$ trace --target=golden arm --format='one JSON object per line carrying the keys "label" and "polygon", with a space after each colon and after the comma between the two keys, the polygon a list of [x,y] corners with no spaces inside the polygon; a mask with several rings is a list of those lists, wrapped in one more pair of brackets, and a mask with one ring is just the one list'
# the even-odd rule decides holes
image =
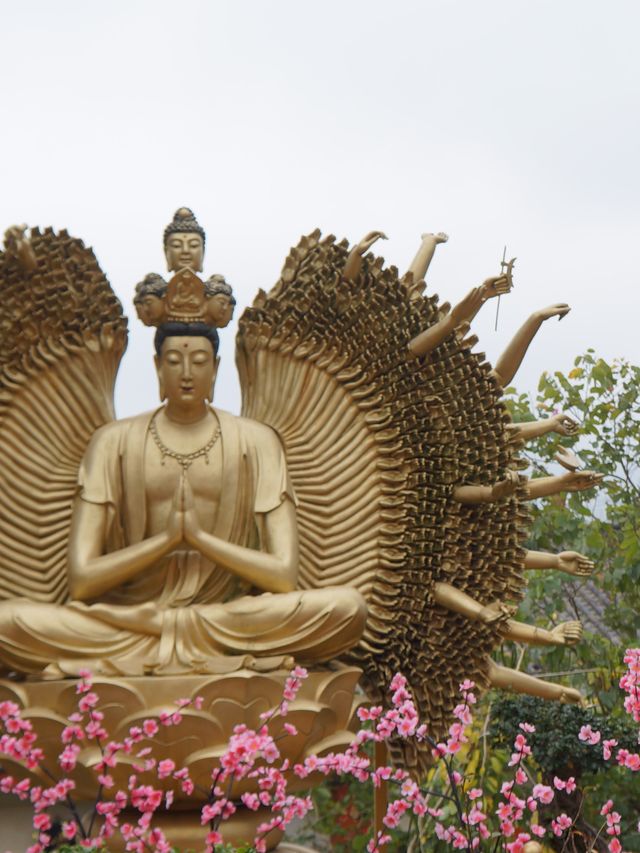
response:
{"label": "golden arm", "polygon": [[541,477],[528,480],[526,485],[527,491],[527,499],[535,499],[554,495],[563,492],[576,492],[592,488],[600,484],[604,475],[589,471],[572,472],[560,475]]}
{"label": "golden arm", "polygon": [[582,627],[579,621],[570,621],[558,624],[551,631],[523,623],[509,618],[515,609],[498,601],[488,605],[483,605],[465,593],[449,584],[440,582],[434,585],[434,598],[437,603],[452,611],[459,613],[469,619],[487,624],[501,622],[498,629],[503,638],[532,645],[573,645],[581,639]]}
{"label": "golden arm", "polygon": [[496,363],[493,373],[500,385],[504,388],[510,384],[519,368],[531,342],[545,320],[557,315],[561,319],[571,310],[567,304],[559,303],[533,313],[520,328]]}
{"label": "golden arm", "polygon": [[593,561],[575,551],[564,551],[557,554],[528,550],[524,559],[524,569],[529,570],[558,570],[577,577],[588,577],[593,573],[595,566]]}
{"label": "golden arm", "polygon": [[478,287],[474,288],[441,319],[411,340],[408,345],[409,352],[416,357],[421,357],[430,352],[441,343],[454,331],[464,324],[470,323],[487,299],[509,292],[509,285],[505,275],[487,279]]}
{"label": "golden arm", "polygon": [[413,276],[414,283],[424,279],[438,244],[446,242],[449,236],[442,231],[437,233],[426,233],[421,236],[421,244],[408,270]]}
{"label": "golden arm", "polygon": [[517,436],[525,441],[553,432],[563,436],[572,436],[578,433],[578,424],[571,418],[563,413],[559,413],[548,418],[534,421],[527,421],[507,424],[507,428]]}
{"label": "golden arm", "polygon": [[150,538],[111,553],[103,554],[106,535],[107,505],[89,503],[77,497],[74,509],[70,538],[68,566],[69,571],[68,578],[71,599],[80,600],[95,598],[131,579],[177,547],[183,537],[180,529],[170,523],[167,530]]}

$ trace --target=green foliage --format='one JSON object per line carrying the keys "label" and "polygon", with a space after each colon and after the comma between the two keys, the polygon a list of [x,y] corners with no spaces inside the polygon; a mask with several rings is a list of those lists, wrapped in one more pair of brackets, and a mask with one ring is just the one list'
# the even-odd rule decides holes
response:
{"label": "green foliage", "polygon": [[[606,592],[609,602],[603,617],[616,643],[590,635],[574,649],[561,648],[528,653],[523,664],[536,667],[543,673],[575,671],[574,683],[596,700],[603,711],[612,711],[618,699],[619,646],[637,645],[640,604],[640,438],[640,368],[619,359],[609,364],[590,351],[576,358],[570,373],[542,374],[535,402],[511,389],[507,401],[515,421],[533,420],[561,410],[579,422],[579,436],[561,437],[552,432],[528,443],[523,453],[532,465],[531,475],[559,473],[554,457],[561,444],[575,450],[587,468],[606,474],[600,489],[575,493],[533,503],[533,528],[528,546],[533,549],[554,552],[576,549],[596,561],[595,583]],[[543,625],[560,621],[560,607],[573,618],[581,616],[574,594],[585,581],[551,572],[529,573],[529,593],[518,618]]]}
{"label": "green foliage", "polygon": [[[542,779],[548,783],[554,776],[575,776],[586,795],[584,803],[585,818],[599,824],[598,807],[611,797],[620,813],[635,814],[640,794],[640,780],[602,759],[602,748],[583,745],[576,737],[581,725],[588,723],[602,732],[603,739],[613,737],[628,749],[638,749],[623,708],[619,687],[621,648],[638,645],[638,613],[640,609],[640,401],[640,368],[620,359],[609,364],[589,350],[576,358],[570,373],[542,374],[535,401],[511,388],[506,401],[516,422],[535,420],[563,411],[579,423],[578,436],[562,437],[553,432],[529,442],[521,453],[531,463],[530,477],[562,473],[554,457],[561,445],[573,449],[587,468],[605,474],[603,484],[595,490],[557,496],[531,504],[533,525],[528,548],[555,553],[565,550],[577,550],[595,561],[596,571],[590,582],[605,591],[608,602],[602,614],[606,637],[589,632],[576,647],[521,648],[505,644],[499,653],[503,663],[578,687],[596,707],[586,710],[528,698],[494,700],[487,746],[490,754],[504,750],[515,736],[518,721],[527,720],[537,726],[536,734],[531,736],[534,758]],[[529,590],[517,618],[546,627],[583,614],[576,596],[587,581],[556,572],[528,572]]]}
{"label": "green foliage", "polygon": [[351,850],[364,851],[371,832],[373,816],[373,799],[371,786],[363,784],[350,777],[346,778],[331,778],[324,784],[312,792],[314,803],[314,813],[317,817],[313,824],[313,831],[330,839],[332,850],[346,853]]}
{"label": "green foliage", "polygon": [[[519,731],[519,723],[525,721],[533,723],[537,730],[526,737],[532,749],[535,763],[546,777],[558,776],[563,779],[573,775],[579,781],[584,775],[595,774],[611,767],[611,763],[604,760],[601,746],[592,746],[577,739],[581,726],[588,725],[601,732],[602,740],[616,738],[619,746],[634,752],[637,748],[637,728],[627,717],[617,718],[602,714],[593,709],[551,702],[528,696],[514,698],[500,698],[493,704],[491,725],[488,734],[488,741],[491,749],[509,749]],[[630,775],[628,769],[624,774],[624,778],[629,785]]]}
{"label": "green foliage", "polygon": [[[488,732],[488,747],[492,754],[509,748],[518,732],[521,720],[535,723],[536,731],[527,735],[533,757],[527,761],[528,772],[539,772],[539,777],[545,784],[552,785],[555,776],[564,780],[573,776],[579,788],[571,797],[565,798],[557,792],[555,805],[541,811],[542,820],[563,809],[577,820],[577,829],[591,837],[602,823],[600,808],[609,799],[613,799],[616,809],[629,820],[637,815],[640,796],[640,776],[603,759],[602,740],[615,739],[620,747],[633,752],[637,751],[637,728],[628,717],[616,717],[598,712],[593,708],[585,709],[530,697],[500,698],[493,705],[493,720]],[[579,740],[577,735],[583,725],[588,725],[602,734],[598,745],[590,745]],[[639,847],[635,836],[635,823],[624,826],[625,832],[633,834],[626,838],[625,849],[637,851]]]}

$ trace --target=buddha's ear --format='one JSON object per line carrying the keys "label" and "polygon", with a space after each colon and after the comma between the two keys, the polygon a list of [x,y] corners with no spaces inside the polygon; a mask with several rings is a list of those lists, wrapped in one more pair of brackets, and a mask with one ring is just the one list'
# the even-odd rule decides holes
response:
{"label": "buddha's ear", "polygon": [[159,394],[161,402],[164,402],[166,398],[166,395],[160,369],[160,358],[158,355],[154,355],[154,363],[156,370],[159,386]]}
{"label": "buddha's ear", "polygon": [[216,379],[219,366],[220,362],[220,357],[215,355],[214,360],[214,366],[211,387],[209,395],[209,403],[213,402],[214,392]]}

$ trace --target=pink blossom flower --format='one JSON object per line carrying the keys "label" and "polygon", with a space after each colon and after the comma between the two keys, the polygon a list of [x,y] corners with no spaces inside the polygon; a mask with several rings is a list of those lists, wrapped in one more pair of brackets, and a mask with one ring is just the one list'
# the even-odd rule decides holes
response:
{"label": "pink blossom flower", "polygon": [[76,837],[78,830],[76,822],[72,820],[63,822],[62,826],[62,830],[63,836],[66,840],[73,841]]}
{"label": "pink blossom flower", "polygon": [[526,783],[528,778],[526,773],[520,766],[516,770],[514,775],[515,783],[519,785],[522,785]]}
{"label": "pink blossom flower", "polygon": [[591,745],[595,745],[600,741],[601,737],[601,733],[592,729],[590,725],[583,725],[580,730],[578,737],[581,741],[585,742]]}
{"label": "pink blossom flower", "polygon": [[561,836],[572,824],[572,820],[564,812],[554,820],[552,820],[551,824],[552,830],[556,836]]}
{"label": "pink blossom flower", "polygon": [[551,803],[554,798],[554,792],[551,787],[541,784],[536,784],[533,788],[532,793],[534,798],[545,804]]}
{"label": "pink blossom flower", "polygon": [[153,737],[158,733],[159,729],[158,724],[155,720],[151,719],[145,719],[142,725],[142,731],[146,737]]}
{"label": "pink blossom flower", "polygon": [[170,759],[162,759],[158,764],[158,777],[161,779],[166,778],[172,774],[175,769],[175,762]]}

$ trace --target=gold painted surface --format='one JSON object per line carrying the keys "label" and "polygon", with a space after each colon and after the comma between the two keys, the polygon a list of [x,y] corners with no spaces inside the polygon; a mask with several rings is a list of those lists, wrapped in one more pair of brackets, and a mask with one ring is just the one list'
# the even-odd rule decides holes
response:
{"label": "gold painted surface", "polygon": [[[514,466],[515,449],[505,428],[511,419],[500,400],[501,391],[483,354],[470,352],[474,343],[452,333],[424,359],[412,357],[406,346],[417,334],[448,315],[435,296],[422,296],[424,284],[384,266],[382,259],[367,255],[349,282],[340,275],[350,255],[348,245],[316,232],[302,239],[288,256],[280,279],[269,293],[261,292],[241,318],[237,342],[237,360],[243,393],[243,414],[274,426],[281,437],[298,503],[301,584],[312,589],[332,584],[351,584],[365,596],[369,614],[363,639],[347,657],[364,668],[366,689],[375,701],[381,701],[395,671],[406,675],[435,738],[448,726],[460,682],[466,678],[488,685],[488,656],[501,639],[499,625],[474,622],[434,603],[434,583],[444,580],[484,605],[497,599],[518,602],[524,591],[522,540],[526,537],[528,521],[523,481],[510,497],[480,505],[463,505],[453,499],[454,488],[463,483],[494,484]],[[410,764],[423,759],[418,755],[405,755]]]}
{"label": "gold painted surface", "polygon": [[[43,338],[27,350],[37,366],[17,390],[25,392],[26,402],[15,392],[15,352],[5,371],[6,416],[0,423],[0,434],[30,477],[26,484],[10,469],[4,499],[10,503],[13,494],[37,490],[39,472],[47,472],[53,454],[65,454],[66,490],[60,494],[47,488],[31,509],[37,531],[46,530],[49,516],[56,522],[56,600],[66,598],[63,555],[68,550],[66,578],[69,600],[61,604],[31,596],[22,573],[23,589],[9,588],[0,606],[0,659],[7,670],[52,678],[77,674],[86,666],[99,675],[218,673],[245,667],[257,670],[278,669],[297,660],[304,662],[331,660],[352,647],[362,634],[367,609],[355,589],[340,587],[312,590],[298,589],[298,534],[293,494],[279,437],[268,426],[210,408],[217,369],[217,334],[202,324],[206,285],[189,268],[182,268],[167,286],[165,316],[185,321],[162,341],[156,360],[162,405],[156,412],[103,425],[83,414],[97,396],[108,403],[117,360],[101,385],[93,357],[101,342],[87,335],[80,342],[79,369],[69,377],[76,411],[66,411],[64,394],[55,397],[62,381],[43,352],[63,333],[42,327]],[[185,260],[191,248],[190,231],[196,221],[177,212],[166,239],[169,263]],[[21,512],[27,496],[6,522],[6,540],[13,550],[27,555]],[[51,275],[45,282],[50,292],[73,302],[78,286],[73,278]],[[50,392],[52,417],[66,426],[56,447],[49,440],[50,427],[41,416],[44,389]],[[16,416],[34,447],[28,455],[17,437]],[[28,279],[22,285],[38,284],[9,251],[5,257]],[[39,252],[37,240],[32,246],[39,266],[51,265],[50,254]],[[34,547],[31,558],[47,580],[48,566]],[[7,579],[16,574],[11,553],[3,566]],[[64,440],[74,433],[76,451],[70,458]],[[24,335],[17,326],[11,333],[24,346]],[[173,241],[186,241],[171,255]],[[62,316],[62,331],[74,317]],[[82,307],[91,315],[94,307],[85,301]],[[64,512],[58,512],[57,498],[64,500]],[[196,241],[202,250],[205,238],[198,233]],[[83,456],[78,452],[91,436]]]}
{"label": "gold painted surface", "polygon": [[33,261],[26,270],[19,255],[0,251],[0,281],[2,285],[2,312],[0,316],[0,491],[0,598],[25,597],[37,602],[60,602],[66,598],[66,558],[73,499],[77,488],[78,469],[92,433],[113,418],[113,390],[117,369],[126,345],[126,322],[120,305],[98,265],[92,250],[63,231],[32,229],[30,241],[23,237],[21,255],[33,255]]}
{"label": "gold painted surface", "polygon": [[[580,695],[558,686],[530,683],[490,664],[490,653],[506,634],[533,641],[551,637],[502,617],[523,595],[528,514],[525,501],[534,494],[589,487],[597,479],[582,471],[528,485],[517,453],[522,443],[503,404],[501,382],[513,376],[541,323],[569,308],[555,305],[531,315],[492,371],[467,331],[483,301],[509,291],[505,276],[488,279],[452,309],[423,294],[423,275],[443,234],[426,235],[409,272],[403,277],[367,252],[382,232],[372,232],[353,248],[314,232],[292,250],[272,291],[259,294],[240,320],[236,357],[244,396],[242,419],[209,407],[217,370],[215,329],[170,330],[156,359],[162,405],[156,412],[112,423],[112,387],[124,342],[126,321],[92,253],[63,233],[33,231],[29,241],[22,227],[9,230],[0,263],[3,291],[8,294],[0,328],[0,448],[8,460],[0,491],[7,514],[0,523],[0,655],[6,668],[56,678],[90,666],[98,675],[159,676],[277,670],[298,661],[324,661],[339,657],[362,666],[369,697],[380,702],[395,671],[405,673],[434,738],[445,730],[464,677],[577,702]],[[177,313],[187,325],[205,320],[222,329],[234,310],[231,290],[220,275],[200,280],[206,236],[190,210],[182,208],[164,232],[168,267],[186,287]],[[143,322],[159,326],[170,314],[165,280],[152,273],[136,288],[136,307]],[[551,641],[575,641],[580,629],[575,625]],[[427,752],[403,756],[408,764],[428,762]],[[561,568],[560,556],[545,562],[544,568]]]}

